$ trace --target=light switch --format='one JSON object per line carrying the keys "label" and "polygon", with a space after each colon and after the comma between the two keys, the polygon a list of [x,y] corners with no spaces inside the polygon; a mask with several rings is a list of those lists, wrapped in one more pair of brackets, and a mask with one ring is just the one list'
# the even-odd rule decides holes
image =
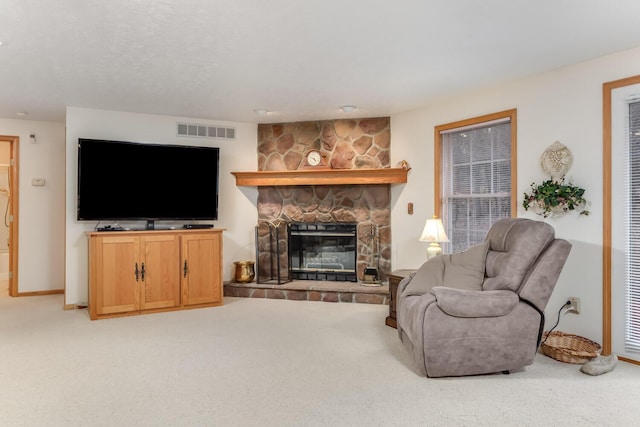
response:
{"label": "light switch", "polygon": [[33,178],[32,181],[32,186],[45,186],[45,179],[43,178]]}

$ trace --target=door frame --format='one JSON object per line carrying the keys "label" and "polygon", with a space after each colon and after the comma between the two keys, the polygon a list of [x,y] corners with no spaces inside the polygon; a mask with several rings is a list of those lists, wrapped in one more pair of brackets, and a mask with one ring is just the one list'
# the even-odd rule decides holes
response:
{"label": "door frame", "polygon": [[10,194],[9,229],[9,296],[14,297],[19,296],[18,277],[18,239],[19,185],[18,161],[19,155],[19,136],[10,136],[0,135],[0,140],[7,141],[10,143],[9,189]]}

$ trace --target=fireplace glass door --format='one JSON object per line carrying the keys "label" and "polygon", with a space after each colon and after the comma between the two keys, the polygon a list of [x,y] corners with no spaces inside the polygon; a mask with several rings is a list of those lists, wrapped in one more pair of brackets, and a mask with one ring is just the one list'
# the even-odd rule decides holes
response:
{"label": "fireplace glass door", "polygon": [[289,228],[288,246],[289,250],[289,265],[291,279],[308,280],[347,281],[357,282],[356,265],[357,243],[356,224],[348,223],[331,224],[327,223],[292,223]]}

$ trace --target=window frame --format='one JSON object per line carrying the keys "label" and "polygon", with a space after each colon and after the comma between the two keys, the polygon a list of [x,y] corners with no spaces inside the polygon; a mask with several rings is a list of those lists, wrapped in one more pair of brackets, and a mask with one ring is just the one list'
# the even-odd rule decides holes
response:
{"label": "window frame", "polygon": [[479,116],[445,124],[434,127],[434,186],[435,188],[434,213],[436,217],[441,218],[441,208],[443,201],[443,191],[442,187],[443,181],[442,175],[443,169],[442,161],[443,151],[443,133],[455,129],[460,128],[479,127],[486,123],[501,120],[508,119],[511,126],[511,151],[510,155],[511,169],[511,184],[510,199],[511,217],[515,217],[517,212],[517,109],[511,109],[503,111]]}
{"label": "window frame", "polygon": [[[606,355],[611,354],[613,345],[613,291],[612,287],[613,269],[613,255],[612,251],[613,245],[613,179],[612,175],[614,119],[613,114],[613,92],[618,89],[640,84],[640,75],[625,78],[609,82],[603,84],[603,218],[602,261],[602,308],[603,312],[602,319],[602,331],[603,335],[602,354]],[[636,364],[640,364],[638,360],[622,356],[618,356],[620,360]]]}

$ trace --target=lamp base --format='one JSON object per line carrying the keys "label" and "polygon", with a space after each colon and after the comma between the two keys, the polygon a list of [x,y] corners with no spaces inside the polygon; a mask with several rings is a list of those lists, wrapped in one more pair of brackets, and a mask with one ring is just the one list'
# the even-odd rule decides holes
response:
{"label": "lamp base", "polygon": [[428,260],[432,258],[441,254],[442,253],[442,249],[439,244],[439,243],[435,242],[431,242],[428,248],[427,249],[427,258]]}

